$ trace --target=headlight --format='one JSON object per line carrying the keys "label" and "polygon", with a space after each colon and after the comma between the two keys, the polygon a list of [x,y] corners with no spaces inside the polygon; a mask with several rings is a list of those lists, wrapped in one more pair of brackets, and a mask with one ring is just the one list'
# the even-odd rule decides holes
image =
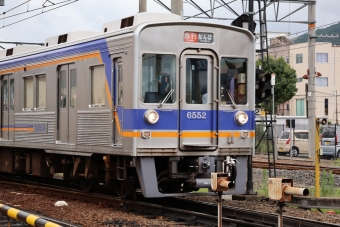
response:
{"label": "headlight", "polygon": [[238,111],[235,115],[235,121],[238,125],[242,125],[246,124],[248,120],[248,116],[245,112],[241,111]]}
{"label": "headlight", "polygon": [[144,120],[147,121],[145,122],[149,124],[153,124],[157,123],[158,119],[159,121],[159,114],[154,110],[147,110],[144,115]]}

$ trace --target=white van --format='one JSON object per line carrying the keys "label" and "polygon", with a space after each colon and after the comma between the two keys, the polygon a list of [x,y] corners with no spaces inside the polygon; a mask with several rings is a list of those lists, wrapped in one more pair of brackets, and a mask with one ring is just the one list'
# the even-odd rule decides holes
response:
{"label": "white van", "polygon": [[290,142],[292,142],[292,156],[297,156],[304,153],[308,154],[309,150],[309,149],[308,130],[294,130],[294,132],[293,141],[290,141],[290,131],[282,131],[280,136],[278,139],[278,153],[279,155],[283,155],[290,154]]}

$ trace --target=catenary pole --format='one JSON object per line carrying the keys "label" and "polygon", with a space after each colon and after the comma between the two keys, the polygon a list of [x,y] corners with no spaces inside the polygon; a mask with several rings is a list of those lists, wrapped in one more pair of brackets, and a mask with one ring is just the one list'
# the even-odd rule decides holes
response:
{"label": "catenary pole", "polygon": [[[308,78],[308,93],[309,91],[308,100],[308,114],[309,130],[311,134],[311,138],[313,138],[315,134],[315,130],[316,124],[315,125],[316,117],[316,109],[315,86],[315,41],[316,37],[315,33],[316,21],[315,22],[316,14],[316,9],[315,11],[316,5],[310,0],[312,2],[308,6],[308,21],[311,21],[308,25],[308,69],[309,73]],[[309,140],[309,158],[314,158],[316,149],[315,148],[315,144],[313,140]]]}
{"label": "catenary pole", "polygon": [[179,15],[182,17],[183,17],[183,0],[171,0],[171,13]]}
{"label": "catenary pole", "polygon": [[[316,109],[315,86],[315,43],[317,38],[315,33],[316,23],[316,0],[314,4],[311,0],[308,6],[308,21],[310,21],[308,25],[308,75],[308,91],[310,92],[308,98],[308,112],[309,110],[308,116],[309,130],[311,137],[309,138],[314,138],[318,137],[316,127],[320,125],[316,123]],[[319,180],[320,182],[319,161],[319,150],[320,149],[316,150],[317,147],[316,142],[317,141],[309,140],[309,158],[313,159],[314,157],[315,163],[315,197],[320,197],[320,187]]]}
{"label": "catenary pole", "polygon": [[147,0],[139,0],[139,10],[140,14],[142,12],[147,12]]}
{"label": "catenary pole", "polygon": [[[252,167],[252,155],[255,154],[255,149],[252,154],[248,156],[248,162],[247,185],[246,194],[255,194],[254,190],[253,189],[253,184]],[[249,0],[249,4],[248,21],[248,30],[252,32],[254,31],[253,24],[254,5],[254,0]],[[253,76],[255,76],[254,74]]]}

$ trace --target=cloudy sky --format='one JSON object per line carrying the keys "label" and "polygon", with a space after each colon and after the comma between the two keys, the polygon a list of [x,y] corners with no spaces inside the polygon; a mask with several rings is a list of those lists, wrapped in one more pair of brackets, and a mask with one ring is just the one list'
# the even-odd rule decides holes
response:
{"label": "cloudy sky", "polygon": [[[100,31],[103,23],[109,21],[130,16],[139,11],[139,0],[45,0],[5,0],[5,6],[0,6],[0,12],[3,12],[0,18],[0,41],[37,42],[45,42],[45,38],[66,33],[70,31],[84,30],[89,31]],[[317,0],[316,18],[317,26],[320,26],[340,21],[338,14],[336,5],[340,0]],[[307,29],[307,24],[288,23],[277,22],[273,23],[268,23],[268,31],[285,32],[296,33]],[[279,19],[292,12],[303,5],[295,3],[281,3],[279,6],[278,17]],[[308,21],[308,16],[307,6],[306,7],[283,20],[300,21]],[[158,4],[156,0],[147,0],[147,11],[168,13],[168,11]],[[236,16],[224,8],[220,8],[214,12],[215,17],[226,18],[236,18]],[[189,3],[184,3],[184,8],[183,12],[184,16],[191,16],[200,12]],[[242,0],[237,0],[229,5],[239,14],[242,14]],[[194,0],[198,5],[205,10],[210,9],[210,0]],[[208,22],[220,23],[229,25],[232,20],[221,20],[199,19]],[[268,8],[268,14],[267,19],[271,20],[275,19],[274,9],[273,5]],[[164,3],[170,8],[170,0],[160,0]],[[0,44],[2,46],[8,48],[10,45]],[[232,2],[232,0],[223,0],[226,2]],[[255,1],[256,8],[257,10],[257,1]],[[43,3],[45,8],[41,9]],[[55,4],[52,8],[51,3]],[[217,2],[215,6],[219,5]]]}

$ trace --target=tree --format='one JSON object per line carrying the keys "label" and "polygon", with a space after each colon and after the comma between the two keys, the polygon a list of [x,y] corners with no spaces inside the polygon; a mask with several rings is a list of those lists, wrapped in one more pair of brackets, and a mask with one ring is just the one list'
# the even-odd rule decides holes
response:
{"label": "tree", "polygon": [[[273,59],[273,57],[269,56],[269,69],[267,64],[263,69],[261,59],[256,60],[256,67],[262,66],[261,67],[264,71],[268,73],[275,73],[276,77],[275,81],[274,94],[274,110],[277,110],[278,105],[284,103],[289,100],[294,96],[297,91],[296,84],[296,73],[295,69],[291,68],[289,64],[288,65],[282,57],[281,57],[276,60]],[[272,109],[271,105],[272,101],[272,97],[270,95],[265,102],[261,104],[261,107],[268,111]]]}

